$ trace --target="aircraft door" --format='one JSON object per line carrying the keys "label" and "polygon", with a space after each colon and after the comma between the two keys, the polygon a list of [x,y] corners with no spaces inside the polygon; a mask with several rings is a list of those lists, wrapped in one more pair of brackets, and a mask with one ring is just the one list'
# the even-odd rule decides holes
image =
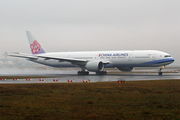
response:
{"label": "aircraft door", "polygon": [[156,60],[156,54],[153,54],[152,56],[152,60]]}
{"label": "aircraft door", "polygon": [[94,56],[94,59],[98,59],[98,55],[96,53]]}
{"label": "aircraft door", "polygon": [[132,57],[133,58],[131,53],[130,55],[129,53],[128,60],[131,61],[132,61]]}

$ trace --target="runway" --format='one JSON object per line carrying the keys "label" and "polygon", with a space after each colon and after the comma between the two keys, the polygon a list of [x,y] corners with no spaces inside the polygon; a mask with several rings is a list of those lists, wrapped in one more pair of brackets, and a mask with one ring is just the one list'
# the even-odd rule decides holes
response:
{"label": "runway", "polygon": [[[120,80],[123,81],[132,81],[149,80],[167,80],[180,79],[180,73],[165,73],[161,76],[158,75],[154,73],[136,73],[131,74],[117,74],[103,75],[99,75],[91,74],[87,76],[79,76],[75,74],[12,74],[7,76],[10,77],[12,76],[15,79],[0,79],[0,84],[8,84],[25,83],[60,83],[77,82],[99,82],[116,81]],[[1,74],[0,77],[1,78],[5,76],[6,75]],[[16,78],[24,77],[24,79],[16,79]],[[33,78],[33,77],[37,77],[38,78]]]}

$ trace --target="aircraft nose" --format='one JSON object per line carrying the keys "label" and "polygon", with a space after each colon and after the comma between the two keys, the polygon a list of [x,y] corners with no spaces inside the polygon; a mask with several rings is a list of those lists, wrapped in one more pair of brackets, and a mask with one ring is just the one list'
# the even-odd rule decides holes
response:
{"label": "aircraft nose", "polygon": [[172,56],[171,61],[172,62],[176,61],[175,60]]}

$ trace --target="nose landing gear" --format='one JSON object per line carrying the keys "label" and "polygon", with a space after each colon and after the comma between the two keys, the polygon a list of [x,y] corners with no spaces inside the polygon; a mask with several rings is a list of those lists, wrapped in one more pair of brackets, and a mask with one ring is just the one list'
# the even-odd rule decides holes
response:
{"label": "nose landing gear", "polygon": [[160,76],[164,73],[161,72],[162,68],[161,67],[158,73],[159,76],[160,74]]}
{"label": "nose landing gear", "polygon": [[163,67],[159,69],[158,75],[162,76],[161,75],[163,74],[161,70],[166,67],[164,65]]}

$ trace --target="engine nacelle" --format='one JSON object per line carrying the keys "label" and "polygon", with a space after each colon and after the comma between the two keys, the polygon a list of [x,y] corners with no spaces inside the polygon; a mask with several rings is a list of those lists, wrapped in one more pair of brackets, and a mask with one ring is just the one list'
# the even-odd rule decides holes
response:
{"label": "engine nacelle", "polygon": [[96,72],[101,71],[104,69],[104,65],[102,61],[91,61],[89,62],[85,65],[85,66],[88,71]]}
{"label": "engine nacelle", "polygon": [[128,72],[133,70],[133,67],[116,67],[121,71]]}

